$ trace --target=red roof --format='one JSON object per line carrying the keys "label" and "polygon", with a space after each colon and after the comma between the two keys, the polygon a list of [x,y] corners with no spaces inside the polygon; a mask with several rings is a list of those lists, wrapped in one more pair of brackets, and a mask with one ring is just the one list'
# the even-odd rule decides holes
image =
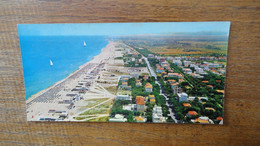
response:
{"label": "red roof", "polygon": [[190,107],[192,106],[188,103],[183,103],[183,106],[186,107]]}
{"label": "red roof", "polygon": [[143,96],[136,96],[136,104],[140,105],[144,105],[145,104]]}
{"label": "red roof", "polygon": [[189,113],[188,111],[189,115],[193,116],[197,115],[197,112],[195,111],[189,111]]}
{"label": "red roof", "polygon": [[219,121],[223,120],[223,118],[221,117],[217,117],[216,120]]}

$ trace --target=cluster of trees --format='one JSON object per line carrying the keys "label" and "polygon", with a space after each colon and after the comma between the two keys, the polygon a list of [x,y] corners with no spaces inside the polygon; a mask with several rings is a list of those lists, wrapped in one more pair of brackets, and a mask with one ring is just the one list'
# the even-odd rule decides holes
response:
{"label": "cluster of trees", "polygon": [[120,60],[124,58],[122,57],[116,57],[115,59],[116,59]]}
{"label": "cluster of trees", "polygon": [[170,83],[168,82],[165,83],[163,78],[159,76],[157,76],[157,78],[159,81],[162,87],[163,92],[167,95],[168,95],[172,93],[173,93]]}
{"label": "cluster of trees", "polygon": [[144,48],[140,49],[133,46],[130,46],[140,53],[146,57],[148,57],[148,54],[152,54],[156,55],[156,54],[150,51],[146,48]]}
{"label": "cluster of trees", "polygon": [[143,59],[142,62],[138,62],[138,64],[136,61],[132,61],[128,62],[128,64],[123,65],[126,67],[147,67],[147,65]]}
{"label": "cluster of trees", "polygon": [[222,49],[218,47],[213,45],[208,45],[204,48],[214,50],[220,50]]}
{"label": "cluster of trees", "polygon": [[151,102],[146,102],[146,108],[147,106],[146,112],[147,122],[152,122],[152,115],[154,104],[149,103]]}
{"label": "cluster of trees", "polygon": [[123,105],[131,104],[130,103],[130,101],[124,100],[116,100],[113,105],[111,109],[110,116],[111,117],[113,117],[117,114],[121,114],[125,116],[128,120],[128,122],[135,122],[134,118],[133,117],[134,113],[132,111],[124,110],[122,109]]}
{"label": "cluster of trees", "polygon": [[[209,74],[205,75],[204,76],[203,80],[205,80],[209,81],[208,84],[214,86],[214,89],[224,90],[225,79],[226,78],[215,74],[211,72],[206,72]],[[217,82],[217,80],[219,81],[221,82]]]}

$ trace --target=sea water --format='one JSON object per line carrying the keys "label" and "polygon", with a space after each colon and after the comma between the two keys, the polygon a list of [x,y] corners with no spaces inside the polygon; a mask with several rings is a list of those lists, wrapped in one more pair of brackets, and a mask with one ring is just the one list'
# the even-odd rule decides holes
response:
{"label": "sea water", "polygon": [[[55,83],[65,78],[70,74],[78,69],[82,65],[89,61],[95,56],[101,53],[102,48],[103,48],[109,43],[105,36],[19,36],[22,57],[24,77],[25,85],[26,99],[30,98],[34,94],[40,91],[49,87]],[[50,64],[50,59],[53,63],[52,67]],[[84,46],[84,41],[86,42],[86,46]]]}

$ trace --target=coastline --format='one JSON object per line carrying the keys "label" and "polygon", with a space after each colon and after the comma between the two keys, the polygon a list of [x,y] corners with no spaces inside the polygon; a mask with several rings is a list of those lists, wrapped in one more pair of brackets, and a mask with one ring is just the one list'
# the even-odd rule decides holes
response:
{"label": "coastline", "polygon": [[108,50],[110,45],[111,46],[114,42],[108,40],[108,44],[103,48],[102,48],[100,53],[92,58],[91,60],[78,67],[79,68],[68,75],[68,76],[61,80],[56,82],[52,85],[34,94],[30,97],[27,99],[26,100],[26,104],[30,103],[32,101],[43,94],[47,92],[51,89],[52,89],[58,85],[69,79],[71,77],[76,74],[82,69],[92,63],[99,63],[105,58],[102,56],[107,56],[104,54],[107,54],[107,48]]}

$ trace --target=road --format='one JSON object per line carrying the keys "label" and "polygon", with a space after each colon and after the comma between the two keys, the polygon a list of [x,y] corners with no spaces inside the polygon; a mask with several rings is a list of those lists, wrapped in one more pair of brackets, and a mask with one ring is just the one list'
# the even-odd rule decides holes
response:
{"label": "road", "polygon": [[147,58],[143,56],[144,61],[145,60],[149,70],[151,74],[151,76],[154,76],[156,80],[155,83],[159,85],[160,89],[160,95],[164,96],[166,100],[166,104],[169,108],[170,115],[169,113],[168,116],[170,116],[175,122],[176,123],[180,122],[176,119],[176,114],[175,114],[170,106],[169,101],[168,103],[169,99],[162,91],[162,87],[160,83],[158,81],[156,74],[150,64],[150,63]]}
{"label": "road", "polygon": [[153,75],[157,81],[157,77],[156,74],[152,68],[147,58],[143,56],[143,58],[146,62],[148,68],[152,77]]}

